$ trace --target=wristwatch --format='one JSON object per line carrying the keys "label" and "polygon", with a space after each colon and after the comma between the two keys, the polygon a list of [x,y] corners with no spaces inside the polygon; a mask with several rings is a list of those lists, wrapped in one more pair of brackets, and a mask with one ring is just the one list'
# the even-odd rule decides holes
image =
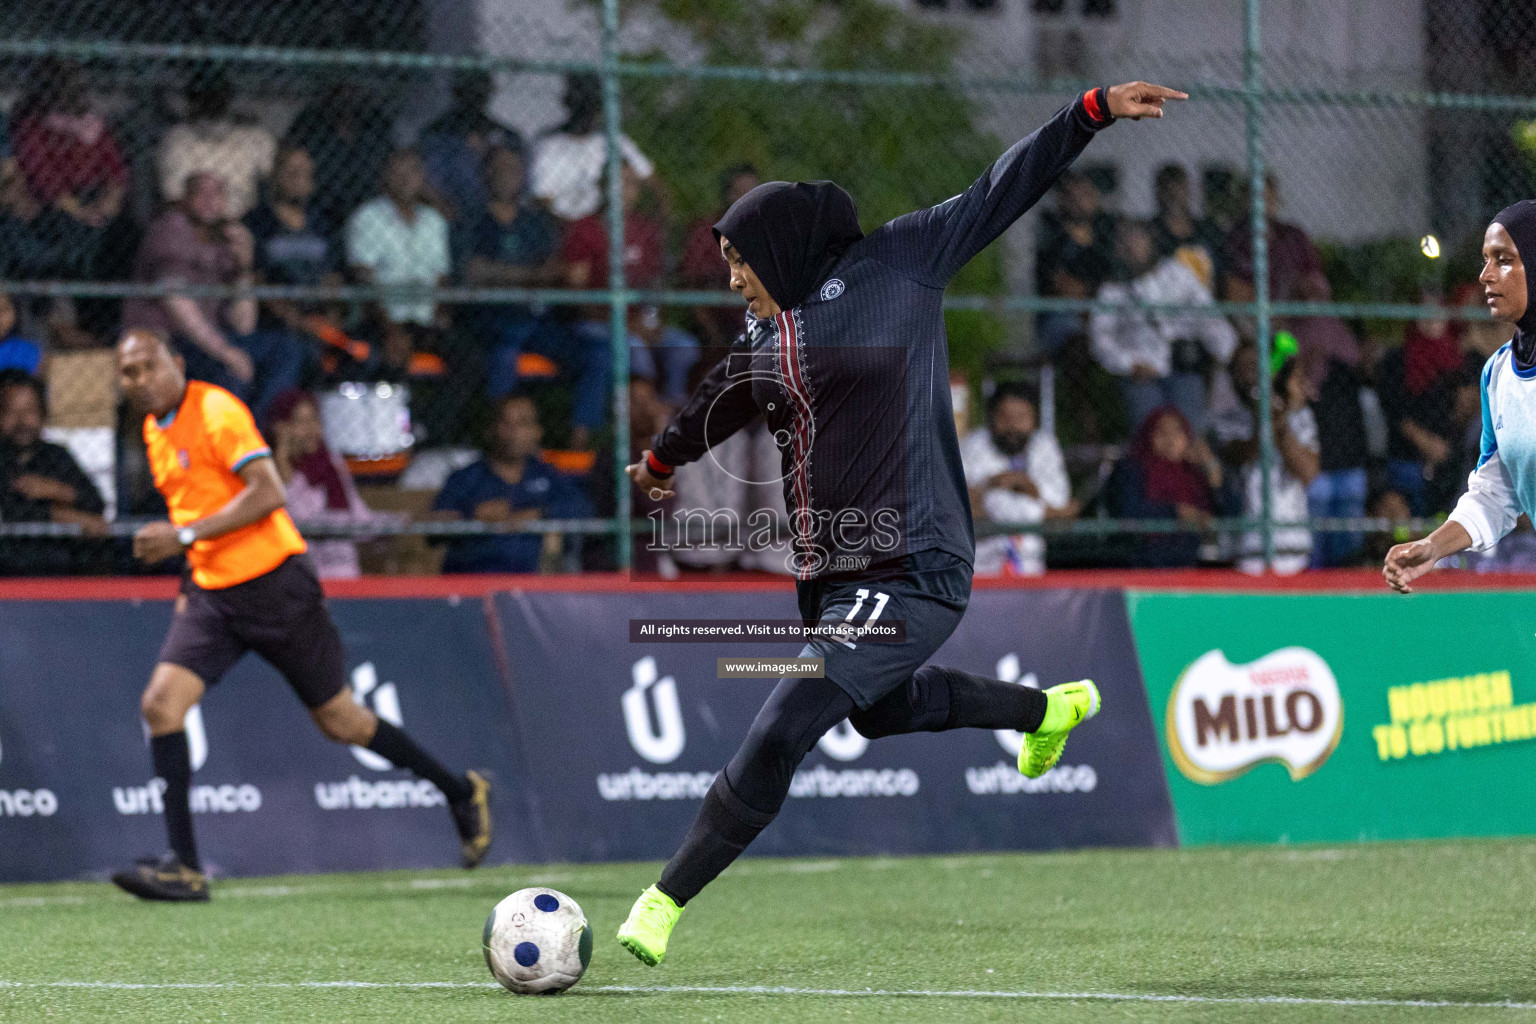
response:
{"label": "wristwatch", "polygon": [[197,539],[196,532],[192,526],[182,526],[176,532],[176,539],[183,549],[189,548],[194,544]]}

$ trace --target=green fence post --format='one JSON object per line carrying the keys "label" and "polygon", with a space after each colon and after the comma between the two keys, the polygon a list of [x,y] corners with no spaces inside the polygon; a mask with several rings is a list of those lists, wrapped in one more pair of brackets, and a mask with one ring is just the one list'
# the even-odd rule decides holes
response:
{"label": "green fence post", "polygon": [[1246,142],[1250,189],[1250,221],[1259,371],[1258,438],[1260,446],[1261,506],[1260,512],[1263,561],[1266,570],[1272,568],[1275,556],[1273,506],[1273,486],[1276,456],[1273,438],[1271,395],[1272,388],[1267,236],[1267,218],[1265,206],[1265,169],[1262,136],[1263,101],[1260,32],[1260,0],[1245,0],[1244,87]]}
{"label": "green fence post", "polygon": [[609,276],[608,280],[613,371],[613,439],[616,509],[616,547],[618,567],[622,570],[632,567],[632,488],[625,472],[630,446],[627,387],[629,362],[624,263],[624,220],[622,196],[621,103],[618,51],[619,13],[618,0],[603,0],[602,70],[602,89],[606,151],[607,224],[609,240]]}

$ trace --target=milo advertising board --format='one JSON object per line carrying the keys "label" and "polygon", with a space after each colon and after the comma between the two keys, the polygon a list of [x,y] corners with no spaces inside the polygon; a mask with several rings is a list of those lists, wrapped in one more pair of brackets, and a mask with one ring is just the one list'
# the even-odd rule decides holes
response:
{"label": "milo advertising board", "polygon": [[1127,602],[1183,843],[1313,841],[1536,833],[1536,593],[1481,592],[1413,595],[1271,595],[1130,593]]}

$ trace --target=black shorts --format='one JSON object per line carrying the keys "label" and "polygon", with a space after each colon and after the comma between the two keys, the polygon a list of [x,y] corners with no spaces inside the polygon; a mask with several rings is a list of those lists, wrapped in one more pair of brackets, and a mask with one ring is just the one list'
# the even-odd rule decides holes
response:
{"label": "black shorts", "polygon": [[249,651],[254,651],[278,670],[308,708],[315,708],[332,699],[347,686],[346,662],[341,638],[325,607],[323,592],[310,558],[296,554],[265,575],[225,589],[206,590],[185,578],[170,628],[157,660],[186,668],[211,688]]}
{"label": "black shorts", "polygon": [[822,620],[864,625],[872,620],[905,622],[905,639],[899,642],[846,642],[830,638],[811,641],[800,651],[799,658],[824,658],[825,676],[844,690],[861,709],[866,709],[908,681],[949,637],[959,623],[968,604],[972,580],[972,566],[958,556],[936,549],[915,553],[890,564],[871,567],[861,573],[823,577],[796,583],[800,615],[808,625]]}

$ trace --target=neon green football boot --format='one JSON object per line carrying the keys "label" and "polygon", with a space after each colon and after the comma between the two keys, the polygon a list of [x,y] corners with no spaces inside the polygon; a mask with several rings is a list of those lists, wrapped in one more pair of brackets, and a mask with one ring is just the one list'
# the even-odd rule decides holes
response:
{"label": "neon green football boot", "polygon": [[1040,727],[1034,732],[1025,734],[1018,760],[1019,771],[1028,778],[1038,778],[1055,766],[1061,757],[1068,735],[1073,728],[1097,714],[1102,706],[1099,691],[1090,679],[1056,685],[1044,691],[1049,703]]}
{"label": "neon green football boot", "polygon": [[683,911],[672,899],[653,885],[642,893],[618,933],[619,943],[648,966],[656,966],[664,959],[670,933]]}

